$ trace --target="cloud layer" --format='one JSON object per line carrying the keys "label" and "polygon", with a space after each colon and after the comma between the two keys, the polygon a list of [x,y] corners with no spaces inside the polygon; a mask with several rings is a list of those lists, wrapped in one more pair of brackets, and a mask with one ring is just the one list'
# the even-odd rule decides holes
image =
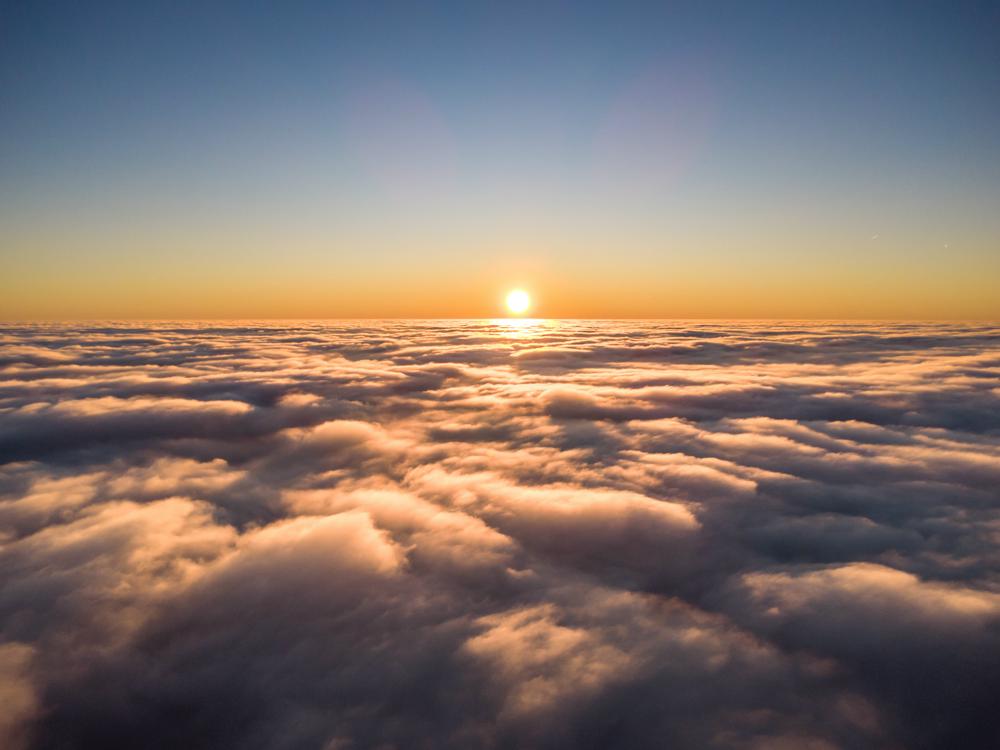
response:
{"label": "cloud layer", "polygon": [[1000,328],[954,324],[360,322],[271,324],[23,325],[0,327],[0,739],[7,748],[628,748],[807,749],[998,747],[996,697],[1000,692]]}

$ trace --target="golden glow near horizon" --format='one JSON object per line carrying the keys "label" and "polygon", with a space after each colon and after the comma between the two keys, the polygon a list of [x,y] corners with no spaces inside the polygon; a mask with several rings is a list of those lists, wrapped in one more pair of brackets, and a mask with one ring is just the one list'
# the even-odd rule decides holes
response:
{"label": "golden glow near horizon", "polygon": [[527,292],[521,289],[514,289],[506,296],[506,304],[510,313],[516,315],[522,315],[528,311],[531,303],[530,297]]}

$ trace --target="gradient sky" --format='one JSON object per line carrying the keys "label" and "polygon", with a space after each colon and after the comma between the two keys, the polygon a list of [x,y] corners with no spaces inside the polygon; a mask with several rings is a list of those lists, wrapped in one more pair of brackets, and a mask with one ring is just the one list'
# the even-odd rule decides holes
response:
{"label": "gradient sky", "polygon": [[1000,4],[992,3],[265,3],[10,3],[0,4],[0,313],[2,317],[275,317],[492,316],[500,313],[505,291],[520,285],[534,294],[537,315],[568,317],[1000,317]]}

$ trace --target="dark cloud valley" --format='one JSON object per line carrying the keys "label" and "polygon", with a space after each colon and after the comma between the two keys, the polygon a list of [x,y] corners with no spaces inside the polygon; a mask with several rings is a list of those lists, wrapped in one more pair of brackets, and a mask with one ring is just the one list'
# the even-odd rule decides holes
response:
{"label": "dark cloud valley", "polygon": [[1000,328],[951,324],[384,322],[346,323],[5,325],[0,334],[0,746],[12,749],[215,748],[351,750],[366,748],[706,748],[724,750],[1000,748]]}

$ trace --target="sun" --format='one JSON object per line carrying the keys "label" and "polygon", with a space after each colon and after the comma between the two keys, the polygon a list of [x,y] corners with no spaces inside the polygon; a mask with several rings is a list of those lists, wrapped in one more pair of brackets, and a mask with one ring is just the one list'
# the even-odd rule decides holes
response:
{"label": "sun", "polygon": [[531,301],[527,292],[520,289],[514,289],[506,296],[506,304],[509,311],[513,314],[519,315],[524,313],[529,309]]}

